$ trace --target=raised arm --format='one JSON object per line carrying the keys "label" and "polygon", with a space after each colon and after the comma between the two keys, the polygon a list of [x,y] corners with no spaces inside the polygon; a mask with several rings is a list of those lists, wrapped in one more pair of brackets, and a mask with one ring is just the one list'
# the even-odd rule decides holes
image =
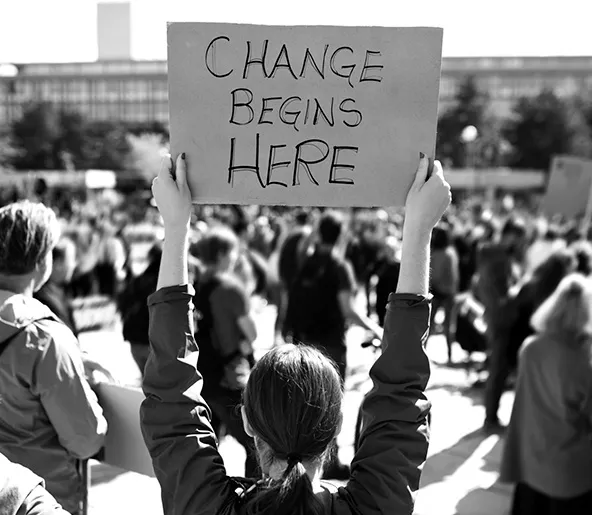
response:
{"label": "raised arm", "polygon": [[143,387],[146,398],[141,407],[141,421],[144,440],[151,455],[155,473],[160,484],[165,515],[193,515],[217,513],[232,493],[210,421],[210,410],[201,395],[203,380],[197,369],[198,347],[194,338],[193,307],[192,301],[193,289],[188,283],[187,251],[188,231],[191,209],[191,194],[187,185],[184,156],[177,159],[175,179],[172,164],[165,166],[153,184],[153,192],[165,226],[165,237],[157,291],[148,299],[150,314],[149,335],[151,350],[144,376]]}
{"label": "raised arm", "polygon": [[430,406],[424,394],[430,374],[429,361],[424,349],[429,333],[430,307],[428,298],[430,238],[432,229],[450,203],[450,189],[443,176],[440,164],[435,162],[433,175],[428,179],[428,159],[422,156],[414,183],[407,197],[400,276],[396,294],[390,295],[385,324],[382,355],[369,372],[375,386],[363,402],[363,423],[359,449],[352,463],[352,476],[343,494],[348,503],[355,505],[361,514],[411,515],[414,507],[414,493],[418,490],[422,466],[426,459],[428,448],[428,429],[426,419]]}

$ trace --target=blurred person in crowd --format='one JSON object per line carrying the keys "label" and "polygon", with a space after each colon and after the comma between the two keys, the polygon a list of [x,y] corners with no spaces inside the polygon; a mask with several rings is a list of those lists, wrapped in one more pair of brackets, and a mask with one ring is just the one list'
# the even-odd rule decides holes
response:
{"label": "blurred person in crowd", "polygon": [[265,295],[267,287],[267,261],[261,254],[250,247],[251,238],[253,233],[253,226],[247,212],[237,206],[233,206],[236,218],[232,225],[232,227],[239,240],[239,254],[236,261],[234,270],[237,275],[244,283],[249,295]]}
{"label": "blurred person in crowd", "polygon": [[570,248],[574,252],[576,259],[577,264],[576,267],[576,271],[581,274],[587,276],[592,275],[592,244],[588,241],[584,241],[580,240],[580,241],[573,243]]}
{"label": "blurred person in crowd", "polygon": [[511,312],[514,321],[509,334],[508,357],[508,373],[516,368],[519,349],[525,340],[534,333],[531,323],[531,318],[540,305],[554,292],[562,280],[568,275],[576,271],[577,262],[573,250],[562,249],[554,251],[547,259],[538,265],[532,273],[521,285],[517,294],[511,298],[508,308]]}
{"label": "blurred person in crowd", "polygon": [[210,421],[210,409],[203,395],[206,379],[202,376],[201,343],[190,336],[194,331],[192,312],[192,288],[187,283],[187,222],[191,208],[191,196],[186,179],[185,154],[177,159],[175,179],[170,170],[163,170],[152,187],[167,228],[157,292],[150,299],[150,341],[152,350],[143,386],[146,397],[141,408],[142,431],[161,487],[164,513],[199,513],[209,515],[220,513],[241,513],[269,515],[377,513],[411,514],[428,450],[429,432],[426,419],[430,407],[424,396],[430,369],[424,347],[429,331],[429,245],[431,230],[451,200],[438,162],[428,180],[428,158],[422,158],[407,200],[400,282],[389,303],[383,352],[369,374],[375,386],[363,402],[361,443],[352,463],[352,473],[346,486],[340,489],[321,480],[323,468],[342,423],[342,385],[334,363],[317,350],[303,345],[287,345],[273,348],[256,365],[248,381],[241,411],[245,431],[254,438],[264,478],[232,478],[227,475]]}
{"label": "blurred person in crowd", "polygon": [[286,236],[279,250],[278,259],[278,273],[281,286],[281,307],[278,311],[278,316],[276,320],[276,333],[280,333],[285,337],[285,330],[284,326],[288,300],[288,293],[294,279],[297,275],[303,260],[306,255],[306,246],[309,238],[313,231],[310,222],[310,213],[304,210],[300,210],[295,213],[294,220],[294,226]]}
{"label": "blurred person in crowd", "polygon": [[85,488],[79,470],[80,461],[95,455],[102,448],[107,428],[107,424],[95,395],[85,377],[84,366],[77,340],[70,329],[33,296],[52,275],[52,252],[59,239],[59,226],[53,212],[40,203],[20,202],[0,209],[0,340],[1,344],[0,367],[0,389],[2,396],[0,407],[0,451],[9,459],[29,468],[44,479],[48,490],[66,510],[76,515],[79,511]]}
{"label": "blurred person in crowd", "polygon": [[530,274],[541,264],[547,260],[549,256],[555,252],[555,251],[566,247],[566,242],[560,236],[559,228],[552,226],[543,229],[542,236],[538,235],[531,245],[528,248],[526,252],[525,263],[525,274]]}
{"label": "blurred person in crowd", "polygon": [[45,488],[44,480],[40,477],[21,465],[10,461],[0,453],[0,514],[5,515],[70,515],[64,511],[56,500]]}
{"label": "blurred person in crowd", "polygon": [[486,414],[484,427],[486,431],[497,431],[501,429],[497,413],[501,396],[503,392],[509,364],[507,359],[508,353],[509,335],[514,319],[514,313],[509,308],[512,292],[522,276],[522,267],[527,236],[525,224],[521,220],[509,218],[504,225],[498,242],[481,244],[478,251],[476,285],[476,296],[485,309],[484,315],[487,326],[488,354],[488,374],[485,391],[485,402]]}
{"label": "blurred person in crowd", "polygon": [[143,375],[148,358],[149,352],[148,334],[149,324],[147,299],[156,289],[157,282],[162,252],[162,242],[157,242],[151,248],[148,254],[148,266],[140,275],[131,279],[118,297],[118,309],[121,315],[123,335],[125,341],[129,342],[132,355],[140,371]]}
{"label": "blurred person in crowd", "polygon": [[[382,329],[355,305],[356,283],[352,266],[338,249],[344,248],[343,240],[347,237],[347,228],[344,216],[336,211],[327,211],[322,215],[318,227],[317,244],[313,254],[305,259],[289,291],[286,319],[286,333],[295,342],[305,342],[323,351],[337,363],[342,380],[345,381],[347,365],[346,333],[349,321],[359,325],[380,339],[382,335]],[[326,478],[341,479],[349,477],[349,468],[336,462],[326,471]]]}
{"label": "blurred person in crowd", "polygon": [[452,346],[454,342],[454,328],[455,324],[454,315],[455,298],[459,290],[459,259],[456,250],[452,244],[450,228],[442,223],[434,228],[432,235],[431,249],[432,253],[431,264],[430,289],[433,297],[431,316],[431,327],[434,328],[434,317],[441,308],[445,316],[443,329],[448,351],[448,362],[452,364]]}
{"label": "blurred person in crowd", "polygon": [[352,264],[356,280],[356,284],[362,287],[365,297],[368,316],[372,310],[370,299],[370,288],[371,278],[375,275],[379,260],[378,257],[382,249],[384,243],[385,231],[385,227],[375,212],[365,212],[359,221],[359,225],[347,242],[346,258]]}
{"label": "blurred person in crowd", "polygon": [[542,304],[533,317],[532,325],[537,334],[525,342],[520,354],[516,393],[501,466],[501,481],[515,484],[511,515],[583,515],[592,513],[592,292],[589,280],[578,274],[572,274],[564,279],[554,293]]}
{"label": "blurred person in crowd", "polygon": [[400,271],[400,243],[398,239],[392,235],[386,238],[385,244],[380,256],[380,264],[377,270],[376,296],[375,311],[377,315],[380,327],[384,327],[389,295],[395,290],[399,279]]}
{"label": "blurred person in crowd", "polygon": [[198,314],[196,338],[200,346],[200,361],[204,378],[204,386],[203,395],[212,411],[215,431],[220,434],[222,427],[247,450],[246,473],[250,478],[258,475],[258,467],[252,440],[246,433],[237,410],[241,402],[242,392],[254,361],[252,345],[257,336],[256,325],[250,313],[250,298],[244,286],[233,271],[240,252],[240,242],[231,229],[220,226],[207,233],[200,242],[200,257],[206,269],[196,286],[195,306]]}
{"label": "blurred person in crowd", "polygon": [[97,293],[98,289],[98,284],[96,274],[96,268],[101,256],[101,239],[97,229],[97,220],[91,217],[90,221],[80,224],[76,236],[78,263],[71,284],[72,293],[74,297],[87,297]]}
{"label": "blurred person in crowd", "polygon": [[51,275],[47,281],[38,291],[34,293],[34,298],[38,300],[50,309],[72,332],[77,338],[79,333],[75,321],[68,288],[76,266],[76,247],[74,243],[67,238],[62,238],[53,250],[53,263]]}
{"label": "blurred person in crowd", "polygon": [[100,294],[115,297],[120,290],[120,286],[124,284],[126,277],[126,271],[125,267],[127,258],[125,246],[121,238],[117,236],[117,232],[109,220],[105,220],[99,225],[98,234],[100,239],[99,248],[99,257],[95,267],[95,270]]}

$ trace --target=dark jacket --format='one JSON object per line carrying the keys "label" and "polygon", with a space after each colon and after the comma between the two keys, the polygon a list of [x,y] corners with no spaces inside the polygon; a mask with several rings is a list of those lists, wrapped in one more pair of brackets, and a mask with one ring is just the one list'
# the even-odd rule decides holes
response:
{"label": "dark jacket", "polygon": [[65,288],[51,279],[50,278],[42,287],[39,291],[35,293],[34,298],[38,300],[52,311],[72,332],[78,338],[79,332],[76,326],[73,310]]}
{"label": "dark jacket", "polygon": [[[152,458],[155,472],[160,484],[165,515],[236,515],[241,513],[241,483],[227,476],[209,420],[210,410],[201,395],[202,379],[197,370],[198,348],[194,338],[192,297],[194,292],[192,286],[174,286],[159,290],[149,298],[150,314],[150,341],[153,349],[146,368],[143,386],[146,397],[141,409],[141,421],[144,438]],[[352,462],[351,479],[345,487],[319,494],[328,515],[411,515],[414,505],[414,494],[419,487],[422,466],[426,459],[428,448],[428,431],[426,417],[430,406],[424,393],[430,374],[430,366],[424,348],[429,330],[430,307],[428,301],[422,296],[393,294],[390,298],[384,333],[384,351],[370,371],[375,386],[363,403],[364,429],[361,436],[360,447]]]}

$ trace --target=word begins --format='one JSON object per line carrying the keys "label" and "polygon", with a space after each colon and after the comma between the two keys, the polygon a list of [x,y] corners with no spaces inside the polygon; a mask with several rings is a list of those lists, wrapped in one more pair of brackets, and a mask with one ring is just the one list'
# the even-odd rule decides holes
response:
{"label": "word begins", "polygon": [[257,125],[270,124],[279,121],[284,124],[290,125],[297,131],[304,126],[311,125],[315,126],[322,122],[330,127],[334,127],[336,122],[335,116],[336,112],[346,117],[340,121],[349,128],[357,127],[363,120],[361,111],[355,108],[355,101],[352,97],[343,99],[337,106],[334,98],[330,98],[330,104],[323,107],[318,98],[303,100],[300,96],[278,97],[263,97],[259,105],[253,106],[254,95],[248,88],[239,88],[232,91],[232,107],[230,123],[236,125],[249,125],[257,119]]}
{"label": "word begins", "polygon": [[[275,60],[269,58],[269,40],[265,39],[263,43],[261,52],[254,56],[251,41],[246,41],[246,54],[242,67],[241,79],[247,79],[254,68],[260,70],[264,78],[271,79],[275,78],[279,70],[284,70],[284,76],[288,76],[296,80],[304,79],[311,73],[316,75],[323,80],[330,75],[347,81],[350,87],[354,88],[354,83],[381,82],[383,78],[378,72],[385,67],[381,64],[372,61],[381,56],[381,51],[365,50],[363,61],[350,46],[340,46],[329,51],[330,47],[327,43],[321,52],[315,57],[308,46],[298,60],[290,56],[287,45],[283,43]],[[218,59],[220,42],[232,43],[228,36],[219,36],[210,41],[205,54],[205,65],[210,74],[217,78],[227,78],[235,73],[235,69],[230,67],[220,70],[219,62],[226,59]]]}
{"label": "word begins", "polygon": [[335,146],[331,148],[328,143],[320,139],[308,139],[297,144],[293,151],[293,159],[280,161],[277,155],[279,150],[286,148],[286,144],[269,145],[268,159],[265,177],[265,181],[262,175],[260,144],[260,134],[256,134],[254,164],[239,164],[235,163],[236,145],[236,138],[230,138],[230,161],[228,171],[228,184],[234,185],[234,174],[238,172],[251,172],[255,174],[260,185],[264,189],[271,185],[288,187],[288,182],[283,182],[277,178],[273,180],[272,176],[275,170],[281,168],[287,168],[291,166],[292,170],[288,174],[292,186],[300,186],[300,172],[303,168],[312,184],[320,185],[310,165],[319,165],[325,162],[331,153],[331,160],[326,169],[327,180],[329,184],[354,185],[353,179],[348,177],[337,177],[337,171],[342,170],[354,171],[355,165],[341,162],[340,158],[342,152],[349,151],[357,154],[359,149],[353,146]]}

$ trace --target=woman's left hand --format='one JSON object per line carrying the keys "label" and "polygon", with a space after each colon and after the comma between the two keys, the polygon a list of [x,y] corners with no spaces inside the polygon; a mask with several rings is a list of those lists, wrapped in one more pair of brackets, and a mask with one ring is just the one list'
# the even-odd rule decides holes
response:
{"label": "woman's left hand", "polygon": [[152,184],[152,192],[166,229],[177,228],[187,228],[190,222],[192,210],[192,195],[187,182],[187,168],[185,154],[184,152],[177,157],[175,166],[170,155],[164,158],[159,175],[154,180]]}

